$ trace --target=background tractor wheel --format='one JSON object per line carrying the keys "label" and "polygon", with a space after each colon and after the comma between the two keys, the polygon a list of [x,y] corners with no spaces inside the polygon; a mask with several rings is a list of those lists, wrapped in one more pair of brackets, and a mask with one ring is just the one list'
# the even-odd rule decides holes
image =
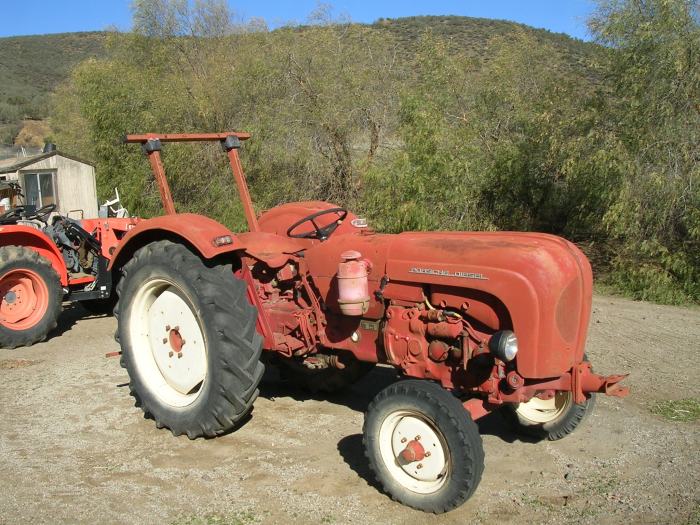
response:
{"label": "background tractor wheel", "polygon": [[0,346],[8,348],[31,345],[46,338],[47,334],[57,326],[57,319],[61,311],[63,292],[58,275],[48,260],[32,249],[16,246],[5,246],[0,249]]}
{"label": "background tractor wheel", "polygon": [[534,397],[527,402],[504,407],[504,415],[516,432],[540,439],[546,439],[552,441],[562,439],[573,432],[593,409],[595,404],[595,398],[593,394],[582,404],[573,403],[573,394],[569,392],[557,392],[553,398],[546,400]]}
{"label": "background tractor wheel", "polygon": [[[527,402],[511,405],[506,405],[503,409],[504,416],[515,432],[531,437],[553,441],[561,439],[572,433],[592,411],[595,405],[595,395],[591,394],[582,405],[573,402],[573,394],[569,392],[557,392],[552,399],[546,400],[534,397]],[[584,353],[584,361],[588,361],[587,355]]]}
{"label": "background tractor wheel", "polygon": [[484,466],[484,453],[478,428],[459,400],[439,385],[423,380],[404,380],[391,385],[377,395],[368,408],[363,429],[363,442],[370,467],[386,492],[394,499],[406,505],[426,512],[443,513],[458,507],[472,495],[480,481]]}
{"label": "background tractor wheel", "polygon": [[202,436],[212,437],[230,430],[251,410],[265,368],[261,362],[262,339],[255,329],[257,313],[247,300],[245,283],[234,276],[231,263],[203,261],[184,246],[167,241],[158,241],[138,250],[123,270],[123,276],[117,288],[119,300],[114,312],[118,322],[118,336],[122,349],[122,364],[129,372],[131,393],[147,416],[153,418],[159,428],[168,427],[174,435],[186,434],[191,439]]}
{"label": "background tractor wheel", "polygon": [[292,359],[281,358],[277,360],[281,378],[290,382],[299,388],[312,393],[332,393],[341,391],[353,385],[372,370],[376,364],[357,360],[351,356],[341,360],[346,367],[342,369],[331,367],[319,369],[311,369]]}

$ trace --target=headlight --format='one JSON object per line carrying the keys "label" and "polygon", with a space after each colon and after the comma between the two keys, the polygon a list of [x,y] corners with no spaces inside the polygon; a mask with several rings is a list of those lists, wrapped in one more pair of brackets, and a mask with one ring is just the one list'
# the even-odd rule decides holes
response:
{"label": "headlight", "polygon": [[510,361],[514,359],[518,351],[517,338],[513,332],[509,330],[503,330],[495,333],[489,341],[490,352],[503,361]]}

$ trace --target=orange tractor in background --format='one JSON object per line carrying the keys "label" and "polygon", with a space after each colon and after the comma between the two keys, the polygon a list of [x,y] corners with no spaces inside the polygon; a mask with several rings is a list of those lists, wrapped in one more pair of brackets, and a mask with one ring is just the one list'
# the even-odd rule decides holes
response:
{"label": "orange tractor in background", "polygon": [[7,348],[26,346],[45,339],[48,333],[56,327],[63,301],[80,301],[85,308],[96,313],[109,312],[114,307],[113,280],[108,264],[118,242],[138,221],[134,218],[98,218],[77,220],[54,214],[56,204],[50,204],[39,209],[30,205],[17,205],[0,214],[0,347]]}
{"label": "orange tractor in background", "polygon": [[[574,244],[553,235],[506,232],[410,232],[393,235],[375,233],[366,221],[341,206],[319,201],[285,203],[257,216],[250,199],[238,151],[248,134],[231,132],[210,134],[151,134],[126,136],[127,142],[140,144],[149,158],[167,215],[139,222],[120,240],[109,267],[119,273],[116,335],[121,347],[121,364],[129,371],[131,396],[158,427],[191,438],[216,436],[232,430],[252,408],[264,369],[263,354],[300,384],[314,390],[333,391],[353,383],[379,363],[393,367],[403,379],[382,390],[371,403],[364,418],[363,441],[370,467],[384,490],[396,500],[423,511],[442,513],[460,506],[477,489],[484,466],[484,454],[476,420],[498,409],[504,412],[518,431],[554,441],[573,432],[592,408],[595,393],[624,397],[623,376],[594,374],[584,352],[591,309],[592,273],[588,260]],[[162,143],[183,141],[219,141],[227,153],[250,231],[238,234],[208,217],[176,213],[161,161]]]}

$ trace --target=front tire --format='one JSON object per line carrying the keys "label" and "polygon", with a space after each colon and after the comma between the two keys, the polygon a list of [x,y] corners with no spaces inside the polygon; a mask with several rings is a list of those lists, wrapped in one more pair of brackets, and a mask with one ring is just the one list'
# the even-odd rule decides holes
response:
{"label": "front tire", "polygon": [[422,380],[404,380],[391,385],[377,394],[368,409],[363,430],[363,442],[370,467],[381,486],[396,501],[425,512],[444,513],[461,505],[472,495],[480,481],[484,466],[484,455],[481,437],[477,426],[457,398],[437,384]]}
{"label": "front tire", "polygon": [[231,430],[252,408],[264,370],[261,361],[262,339],[256,330],[257,311],[247,300],[245,283],[235,277],[231,262],[204,262],[184,246],[168,241],[158,241],[141,248],[123,269],[123,275],[117,288],[119,299],[115,311],[118,322],[117,335],[122,348],[122,365],[129,373],[131,394],[147,416],[154,419],[159,428],[168,427],[174,435],[186,434],[190,439],[216,436]]}
{"label": "front tire", "polygon": [[46,338],[47,334],[57,326],[57,319],[61,311],[63,292],[58,275],[48,260],[29,248],[17,246],[5,246],[0,248],[0,347],[12,349],[23,346],[29,346]]}

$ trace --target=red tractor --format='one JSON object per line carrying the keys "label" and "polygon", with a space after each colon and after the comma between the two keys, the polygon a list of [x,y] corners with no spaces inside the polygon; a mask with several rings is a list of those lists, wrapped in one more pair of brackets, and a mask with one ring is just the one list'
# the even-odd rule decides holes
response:
{"label": "red tractor", "polygon": [[97,312],[108,311],[113,305],[113,289],[112,274],[107,265],[118,242],[137,221],[133,218],[88,219],[76,220],[53,214],[56,206],[51,204],[37,210],[35,206],[21,205],[4,212],[0,217],[0,347],[11,348],[30,345],[44,339],[50,331],[56,327],[63,300],[80,301],[89,310]]}
{"label": "red tractor", "polygon": [[[591,309],[592,275],[588,260],[575,245],[557,236],[532,233],[454,232],[379,234],[346,208],[323,202],[292,202],[255,215],[237,151],[248,134],[232,133],[183,135],[150,134],[126,136],[126,142],[141,144],[151,163],[167,215],[139,222],[121,241],[109,267],[121,270],[116,311],[122,364],[130,374],[130,392],[147,416],[176,435],[213,437],[229,431],[251,410],[263,372],[262,350],[294,378],[315,390],[334,390],[351,384],[376,364],[392,365],[404,378],[381,391],[370,404],[365,417],[363,442],[372,471],[385,491],[399,502],[427,512],[443,513],[463,504],[477,488],[484,466],[484,452],[475,419],[502,409],[519,431],[555,441],[572,432],[592,408],[594,393],[625,396],[621,375],[596,375],[583,354]],[[244,208],[250,232],[236,234],[212,219],[192,214],[176,214],[159,155],[164,141],[220,141],[227,153]]]}

